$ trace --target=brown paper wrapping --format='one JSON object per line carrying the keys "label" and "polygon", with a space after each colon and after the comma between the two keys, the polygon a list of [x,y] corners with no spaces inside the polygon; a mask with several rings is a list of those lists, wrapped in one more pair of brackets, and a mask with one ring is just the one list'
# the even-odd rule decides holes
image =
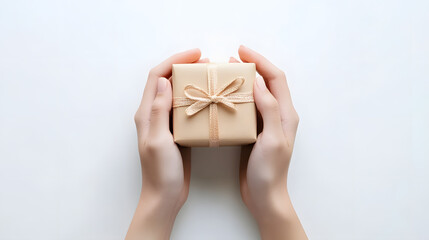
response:
{"label": "brown paper wrapping", "polygon": [[[253,93],[253,85],[256,75],[255,64],[251,63],[222,63],[218,64],[212,63],[198,63],[194,64],[173,64],[172,76],[173,98],[186,98],[185,89],[186,85],[194,85],[204,90],[208,91],[208,67],[215,67],[217,74],[217,88],[218,88],[239,77],[244,77],[244,82],[241,86],[235,93]],[[210,103],[217,104],[218,146],[239,145],[254,143],[257,137],[256,128],[256,110],[254,102],[248,102],[244,103],[235,103],[236,110],[231,109],[219,103]],[[185,111],[188,106],[182,106],[173,108],[173,131],[174,141],[180,145],[191,147],[204,147],[209,146],[209,134],[210,130],[209,117],[209,106],[189,117]]]}

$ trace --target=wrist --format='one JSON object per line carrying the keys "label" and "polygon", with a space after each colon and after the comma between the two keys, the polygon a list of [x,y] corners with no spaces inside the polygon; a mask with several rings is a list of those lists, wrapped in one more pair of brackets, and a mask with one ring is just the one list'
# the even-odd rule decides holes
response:
{"label": "wrist", "polygon": [[156,192],[142,191],[136,211],[142,214],[145,218],[149,218],[154,221],[157,220],[165,222],[169,219],[174,219],[178,213],[181,207],[178,196],[166,194],[160,192]]}
{"label": "wrist", "polygon": [[268,195],[266,204],[264,209],[259,209],[257,214],[256,219],[261,236],[261,239],[265,240],[266,239],[272,240],[281,239],[307,239],[298,217],[294,209],[287,190],[282,191],[278,191],[274,192]]}
{"label": "wrist", "polygon": [[141,239],[169,239],[173,226],[176,217],[180,208],[178,208],[176,202],[167,199],[158,194],[151,194],[144,192],[142,192],[140,199],[127,235],[126,240]]}
{"label": "wrist", "polygon": [[282,190],[272,191],[266,193],[260,200],[255,213],[258,224],[264,225],[265,223],[269,223],[272,221],[286,221],[290,217],[293,207],[288,193],[286,189]]}

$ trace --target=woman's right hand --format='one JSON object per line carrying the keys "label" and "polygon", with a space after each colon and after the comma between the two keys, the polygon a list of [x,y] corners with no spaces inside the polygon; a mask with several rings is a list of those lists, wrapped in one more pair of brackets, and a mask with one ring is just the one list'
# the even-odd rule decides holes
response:
{"label": "woman's right hand", "polygon": [[[239,49],[239,55],[242,61],[255,63],[257,71],[263,77],[257,77],[254,86],[254,98],[256,106],[262,118],[263,127],[254,145],[243,146],[242,151],[240,169],[240,184],[242,197],[244,202],[258,223],[262,239],[272,240],[277,239],[287,240],[308,239],[293,207],[287,189],[287,176],[297,130],[299,119],[292,102],[286,79],[285,73],[279,69],[261,55],[243,45]],[[230,62],[239,62],[232,58]]]}

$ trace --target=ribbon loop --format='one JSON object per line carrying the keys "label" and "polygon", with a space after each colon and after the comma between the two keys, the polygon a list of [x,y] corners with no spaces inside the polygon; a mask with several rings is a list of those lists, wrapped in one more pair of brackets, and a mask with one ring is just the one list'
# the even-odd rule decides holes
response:
{"label": "ribbon loop", "polygon": [[208,101],[208,98],[206,98],[210,95],[207,92],[200,88],[196,86],[192,85],[187,85],[184,90],[184,93],[187,98],[198,101]]}
{"label": "ribbon loop", "polygon": [[244,83],[245,80],[244,77],[238,77],[236,78],[230,82],[229,82],[222,87],[220,88],[216,91],[216,95],[221,95],[226,96],[232,93],[237,91]]}
{"label": "ribbon loop", "polygon": [[221,104],[232,110],[236,110],[236,103],[247,103],[254,102],[252,92],[240,93],[236,93],[245,82],[245,78],[240,76],[228,82],[220,88],[216,89],[217,81],[217,70],[216,66],[208,66],[208,91],[206,91],[197,86],[191,84],[186,86],[184,90],[185,97],[173,97],[173,108],[188,106],[185,111],[188,116],[194,115],[208,106],[210,106],[209,111],[209,128],[209,146],[219,146],[218,125],[218,118],[217,107],[216,105]]}

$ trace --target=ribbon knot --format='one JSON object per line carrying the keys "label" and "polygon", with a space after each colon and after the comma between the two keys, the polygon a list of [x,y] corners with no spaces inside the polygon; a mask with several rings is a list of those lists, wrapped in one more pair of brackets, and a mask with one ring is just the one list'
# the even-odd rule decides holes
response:
{"label": "ribbon knot", "polygon": [[220,104],[232,110],[236,110],[236,104],[241,103],[249,103],[254,102],[252,92],[240,93],[235,93],[238,91],[245,81],[245,77],[237,77],[224,85],[220,88],[217,89],[217,69],[216,65],[208,65],[208,92],[199,87],[192,84],[187,85],[184,90],[185,97],[173,97],[173,108],[188,106],[185,111],[188,116],[192,116],[207,107],[209,107],[209,146],[219,146],[219,140],[218,117],[217,105]]}
{"label": "ribbon knot", "polygon": [[218,96],[210,96],[210,101],[213,103],[218,103],[219,101],[218,97],[219,98]]}

